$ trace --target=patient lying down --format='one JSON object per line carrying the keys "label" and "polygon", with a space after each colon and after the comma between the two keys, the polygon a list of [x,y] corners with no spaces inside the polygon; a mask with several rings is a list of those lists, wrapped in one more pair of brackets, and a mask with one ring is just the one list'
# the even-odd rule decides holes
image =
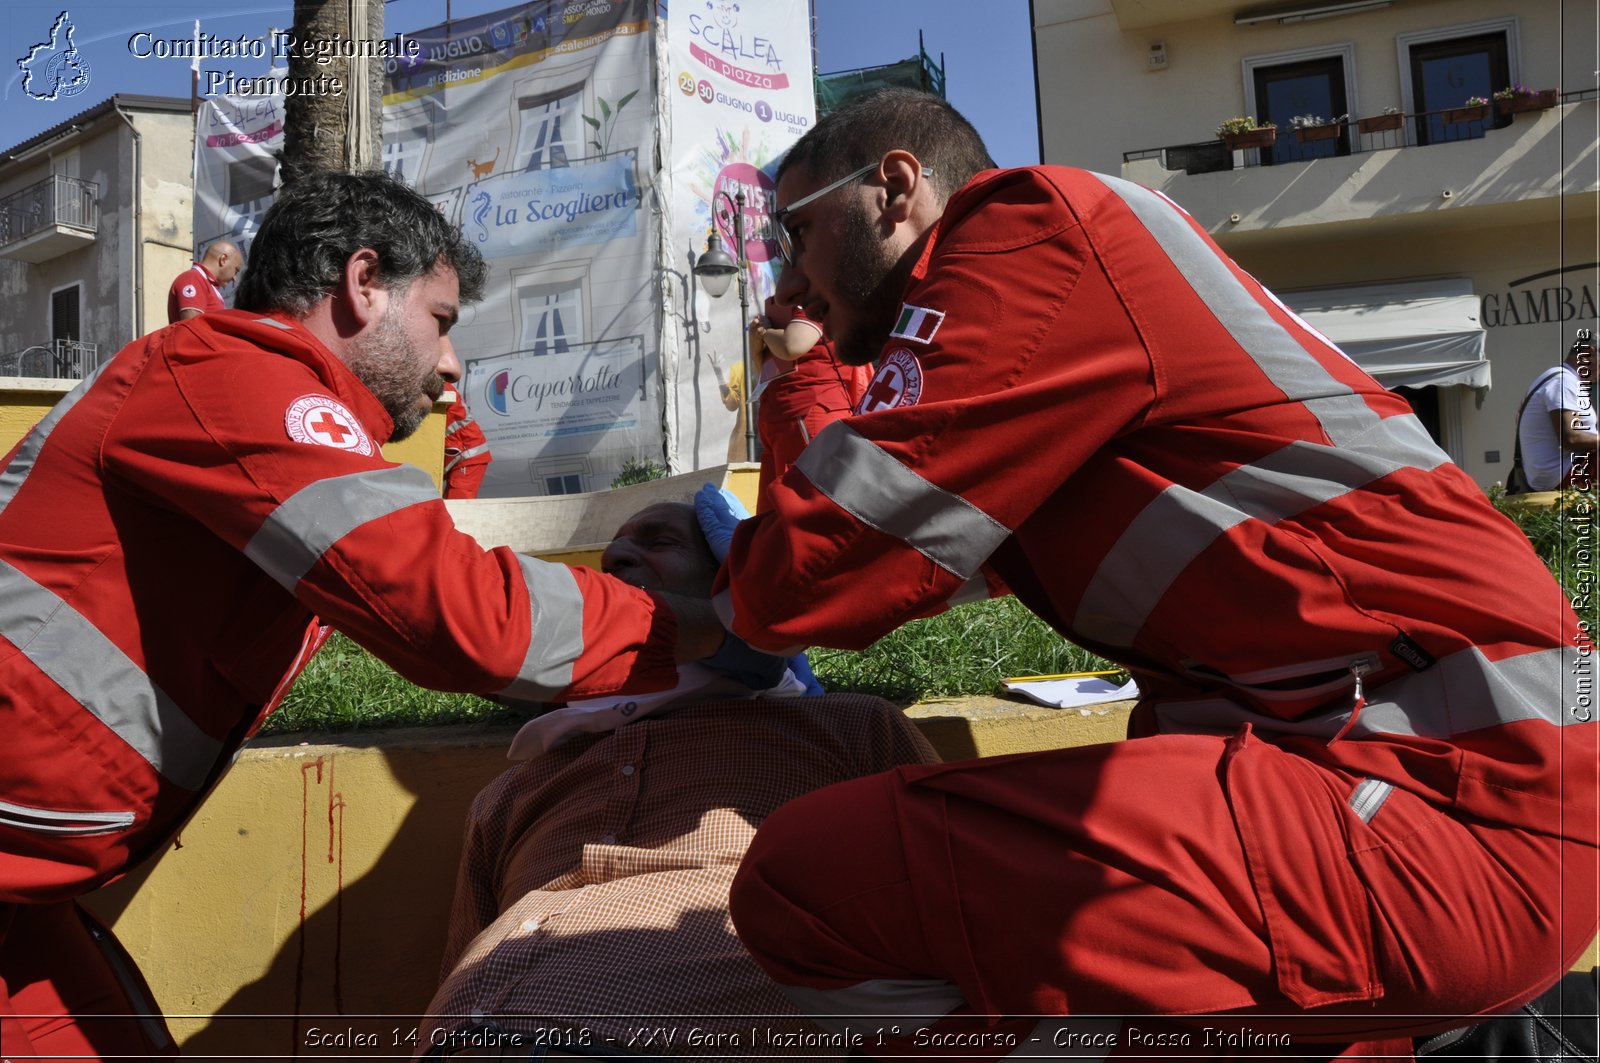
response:
{"label": "patient lying down", "polygon": [[[740,946],[727,913],[728,889],[738,863],[762,819],[786,801],[816,788],[899,765],[937,760],[926,741],[898,708],[880,699],[849,694],[809,696],[792,676],[762,692],[696,666],[684,666],[677,690],[648,698],[606,700],[556,710],[531,722],[514,740],[510,756],[518,762],[480,792],[471,809],[446,947],[443,982],[428,1008],[421,1048],[461,1057],[542,1046],[578,1055],[623,1052],[694,1058],[782,1055],[825,1057],[831,1052]],[[707,597],[717,567],[687,503],[646,507],[624,523],[602,557],[602,569],[636,586]]]}

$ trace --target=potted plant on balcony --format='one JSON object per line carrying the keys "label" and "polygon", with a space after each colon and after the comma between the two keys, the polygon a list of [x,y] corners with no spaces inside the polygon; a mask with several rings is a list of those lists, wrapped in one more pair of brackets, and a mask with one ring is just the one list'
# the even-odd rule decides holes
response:
{"label": "potted plant on balcony", "polygon": [[1444,123],[1460,123],[1483,120],[1488,114],[1488,100],[1480,96],[1473,96],[1465,100],[1462,105],[1456,108],[1447,108],[1442,110],[1441,117]]}
{"label": "potted plant on balcony", "polygon": [[1227,146],[1231,150],[1238,150],[1271,146],[1275,142],[1277,129],[1273,122],[1258,123],[1252,115],[1227,119],[1217,127],[1216,134]]}
{"label": "potted plant on balcony", "polygon": [[1339,136],[1349,115],[1342,115],[1334,120],[1311,114],[1295,115],[1290,121],[1298,141],[1302,143],[1335,139]]}
{"label": "potted plant on balcony", "polygon": [[1405,116],[1398,108],[1390,106],[1384,109],[1381,114],[1358,119],[1358,132],[1364,135],[1373,133],[1393,131],[1398,129],[1402,126]]}
{"label": "potted plant on balcony", "polygon": [[1560,89],[1530,90],[1518,83],[1496,91],[1492,96],[1498,113],[1505,115],[1542,110],[1554,107],[1559,101]]}

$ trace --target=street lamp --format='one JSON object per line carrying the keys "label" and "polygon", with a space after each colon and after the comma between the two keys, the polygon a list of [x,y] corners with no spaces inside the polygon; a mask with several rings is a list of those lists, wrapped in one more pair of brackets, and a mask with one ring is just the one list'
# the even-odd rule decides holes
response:
{"label": "street lamp", "polygon": [[711,297],[718,298],[725,294],[738,270],[738,266],[722,248],[713,231],[708,236],[708,248],[699,258],[694,267],[694,273],[700,278],[702,286]]}
{"label": "street lamp", "polygon": [[[737,274],[742,332],[749,330],[749,318],[747,282],[748,266],[743,222],[745,199],[742,189],[731,199],[725,191],[718,190],[713,193],[713,215],[719,199],[733,208],[732,218],[737,259],[730,257],[722,247],[714,224],[708,237],[707,250],[696,261],[693,271],[710,297],[719,298],[725,294],[733,277]],[[754,391],[749,341],[746,335],[742,344],[742,369],[744,380],[741,396],[741,409],[744,420],[747,460],[755,460],[757,436],[751,397]]]}

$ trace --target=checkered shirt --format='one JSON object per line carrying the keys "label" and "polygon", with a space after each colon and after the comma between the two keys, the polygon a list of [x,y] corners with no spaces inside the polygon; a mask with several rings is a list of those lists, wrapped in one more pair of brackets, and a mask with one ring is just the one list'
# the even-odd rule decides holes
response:
{"label": "checkered shirt", "polygon": [[[734,933],[727,909],[728,886],[762,818],[787,801],[819,787],[904,764],[936,761],[932,748],[900,710],[877,698],[842,694],[811,698],[697,701],[606,734],[581,736],[503,773],[478,796],[470,814],[444,960],[444,981],[430,1005],[423,1037],[489,1020],[506,1032],[562,1027],[573,1044],[692,1058],[827,1054],[815,1048],[773,1044],[789,1032],[816,1032],[751,960]],[[641,1043],[645,1030],[672,1031],[674,1044]],[[710,1034],[725,1038],[714,1052],[689,1042]]]}

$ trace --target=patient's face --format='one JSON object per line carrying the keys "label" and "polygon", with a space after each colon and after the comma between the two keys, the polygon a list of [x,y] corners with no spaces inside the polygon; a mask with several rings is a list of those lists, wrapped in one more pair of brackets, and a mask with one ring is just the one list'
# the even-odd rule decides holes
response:
{"label": "patient's face", "polygon": [[684,503],[657,503],[636,513],[621,526],[601,557],[601,570],[633,586],[703,598],[708,597],[718,567],[700,530],[691,505]]}

